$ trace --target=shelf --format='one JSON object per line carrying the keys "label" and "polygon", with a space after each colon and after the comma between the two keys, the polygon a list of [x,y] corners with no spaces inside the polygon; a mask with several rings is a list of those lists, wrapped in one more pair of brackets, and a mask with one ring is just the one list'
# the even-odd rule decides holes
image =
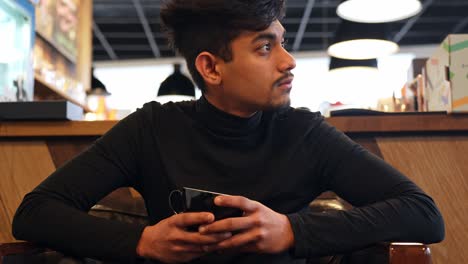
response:
{"label": "shelf", "polygon": [[468,131],[468,114],[446,114],[423,112],[425,113],[413,114],[400,114],[376,116],[339,116],[327,118],[327,122],[346,133],[378,133],[413,132],[464,132]]}
{"label": "shelf", "polygon": [[34,79],[35,80],[34,87],[34,92],[35,96],[37,96],[41,99],[64,99],[69,101],[81,107],[86,112],[92,112],[90,108],[87,106],[81,102],[80,102],[63,91],[59,89],[53,85],[46,82],[42,76],[35,74]]}
{"label": "shelf", "polygon": [[47,136],[45,137],[54,136],[101,136],[113,127],[118,121],[5,121],[0,123],[0,137],[28,137]]}
{"label": "shelf", "polygon": [[[446,115],[448,114],[426,114],[422,115],[368,116],[336,117],[326,118],[327,122],[343,132],[356,134],[363,133],[399,133],[404,132],[427,133],[435,133],[444,132],[456,134],[468,132],[468,114]],[[109,120],[107,121],[8,121],[0,123],[0,137],[55,136],[101,136],[114,126],[118,121],[113,121]]]}

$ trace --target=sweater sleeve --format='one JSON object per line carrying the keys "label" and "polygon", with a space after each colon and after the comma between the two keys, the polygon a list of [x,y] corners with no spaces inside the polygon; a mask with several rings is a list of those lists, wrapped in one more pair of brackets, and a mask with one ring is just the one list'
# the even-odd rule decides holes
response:
{"label": "sweater sleeve", "polygon": [[314,129],[312,149],[321,161],[315,173],[319,175],[323,184],[323,189],[333,191],[342,198],[352,204],[354,208],[347,211],[331,211],[320,213],[306,210],[288,215],[290,220],[295,238],[295,246],[293,252],[296,257],[303,257],[320,256],[347,252],[363,248],[377,242],[391,241],[433,243],[441,241],[444,236],[444,225],[442,217],[433,200],[411,181],[397,170],[378,157],[372,154],[321,119],[319,125]]}
{"label": "sweater sleeve", "polygon": [[58,169],[31,192],[27,194],[17,210],[13,220],[13,233],[16,238],[33,242],[76,256],[115,260],[130,263],[136,260],[136,246],[145,226],[98,218],[87,214],[90,208],[106,195],[119,187],[132,186],[138,173],[138,158],[141,154],[143,123],[143,110],[139,110],[116,125],[88,149]]}

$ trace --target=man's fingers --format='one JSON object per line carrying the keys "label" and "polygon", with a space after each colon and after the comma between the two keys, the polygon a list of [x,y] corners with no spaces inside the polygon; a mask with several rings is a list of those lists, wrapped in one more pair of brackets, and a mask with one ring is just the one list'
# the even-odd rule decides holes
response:
{"label": "man's fingers", "polygon": [[207,225],[199,226],[199,232],[202,234],[220,233],[227,232],[233,232],[248,229],[256,225],[254,217],[235,217],[231,218],[228,218],[221,220],[216,221]]}
{"label": "man's fingers", "polygon": [[172,251],[173,251],[177,253],[185,253],[183,254],[190,253],[197,254],[204,253],[203,247],[199,245],[190,244],[184,243],[180,243],[173,246]]}
{"label": "man's fingers", "polygon": [[233,232],[251,229],[257,227],[261,227],[267,223],[267,219],[262,217],[262,215],[258,213],[254,213],[246,216],[228,218],[216,221],[207,225],[203,225],[199,227],[199,232],[202,234],[218,233],[227,232]]}
{"label": "man's fingers", "polygon": [[257,210],[260,204],[258,202],[254,201],[242,196],[220,195],[215,198],[214,201],[217,206],[228,207],[237,208],[247,213]]}
{"label": "man's fingers", "polygon": [[176,226],[184,228],[191,226],[198,225],[208,224],[214,221],[214,216],[212,213],[202,212],[195,212],[193,213],[184,213],[173,216],[171,219]]}
{"label": "man's fingers", "polygon": [[254,252],[256,248],[254,249],[256,246],[255,242],[261,239],[262,235],[258,232],[245,232],[247,233],[242,233],[235,235],[230,238],[223,241],[217,244],[204,246],[203,249],[208,252],[215,250],[220,250],[222,251],[228,249],[241,249],[245,252],[246,251]]}
{"label": "man's fingers", "polygon": [[227,232],[215,234],[208,234],[204,235],[197,232],[184,232],[180,240],[184,242],[184,243],[199,244],[212,244],[220,242],[231,237],[233,235],[229,232]]}

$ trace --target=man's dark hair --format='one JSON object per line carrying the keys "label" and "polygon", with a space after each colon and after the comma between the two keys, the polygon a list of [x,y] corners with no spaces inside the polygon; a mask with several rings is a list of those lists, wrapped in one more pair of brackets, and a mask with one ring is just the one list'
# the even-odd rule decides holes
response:
{"label": "man's dark hair", "polygon": [[195,82],[204,93],[206,89],[203,78],[198,72],[195,66],[195,59],[201,52],[206,51],[218,56],[227,62],[232,61],[232,52],[230,47],[231,41],[240,35],[242,31],[260,31],[269,27],[271,23],[278,19],[279,21],[284,15],[284,10],[285,0],[168,0],[162,8],[160,14],[162,23],[162,27],[168,36],[169,44],[186,59],[187,66]]}

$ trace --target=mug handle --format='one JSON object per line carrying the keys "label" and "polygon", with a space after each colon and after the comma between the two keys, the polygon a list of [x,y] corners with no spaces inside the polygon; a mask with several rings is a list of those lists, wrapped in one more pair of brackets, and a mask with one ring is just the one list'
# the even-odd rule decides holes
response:
{"label": "mug handle", "polygon": [[180,198],[183,198],[183,194],[181,190],[177,189],[171,191],[168,198],[169,206],[174,213],[175,214],[177,214],[182,213],[185,209],[183,205],[184,205],[183,200],[181,204],[182,204],[183,209],[182,209],[183,211],[177,212],[174,207],[172,203],[173,199],[173,195],[176,193],[178,193]]}

